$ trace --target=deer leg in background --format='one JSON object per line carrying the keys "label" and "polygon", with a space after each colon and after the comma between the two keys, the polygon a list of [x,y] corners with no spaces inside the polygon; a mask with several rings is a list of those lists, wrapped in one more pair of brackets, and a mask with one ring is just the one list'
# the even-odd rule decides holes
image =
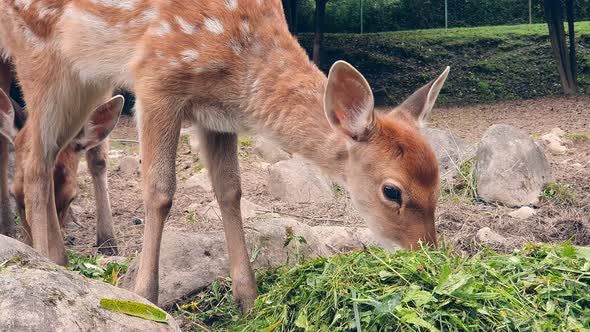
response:
{"label": "deer leg in background", "polygon": [[96,209],[97,227],[96,225],[98,251],[104,255],[113,256],[118,255],[118,251],[117,244],[115,239],[109,193],[108,192],[107,169],[107,164],[109,145],[108,138],[102,143],[86,152],[86,158],[89,171],[92,177],[96,204]]}

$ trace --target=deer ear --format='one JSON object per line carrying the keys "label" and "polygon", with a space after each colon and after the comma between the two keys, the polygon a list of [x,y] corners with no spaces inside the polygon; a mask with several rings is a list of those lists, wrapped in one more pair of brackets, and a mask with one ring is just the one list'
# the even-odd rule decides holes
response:
{"label": "deer ear", "polygon": [[13,144],[17,133],[17,130],[14,125],[14,121],[15,113],[12,102],[10,99],[2,89],[0,89],[0,136],[4,137]]}
{"label": "deer ear", "polygon": [[342,61],[338,61],[331,68],[328,77],[328,81],[324,99],[324,106],[327,118],[331,126],[356,141],[362,140],[374,125],[374,99],[370,86],[364,77],[352,66],[346,62]]}
{"label": "deer ear", "polygon": [[400,109],[410,114],[417,122],[420,127],[422,127],[429,116],[432,110],[441,89],[448,76],[451,67],[446,67],[442,74],[436,79],[430,82],[415,92],[397,108]]}
{"label": "deer ear", "polygon": [[88,122],[72,142],[71,144],[74,144],[76,150],[87,150],[96,146],[106,139],[117,123],[124,105],[124,96],[118,95],[96,108],[92,113]]}

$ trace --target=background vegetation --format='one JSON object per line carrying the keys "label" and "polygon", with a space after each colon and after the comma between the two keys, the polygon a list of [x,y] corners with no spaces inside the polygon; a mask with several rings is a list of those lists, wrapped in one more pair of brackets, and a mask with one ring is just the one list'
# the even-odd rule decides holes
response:
{"label": "background vegetation", "polygon": [[[364,32],[379,32],[405,30],[427,29],[444,27],[444,0],[363,0]],[[528,0],[448,0],[449,27],[472,27],[494,25],[511,25],[528,23]],[[325,31],[335,33],[360,33],[360,0],[330,0],[327,4],[325,22]],[[315,0],[298,0],[298,32],[314,32],[314,20]],[[574,10],[576,22],[590,20],[590,0],[574,0]],[[532,0],[532,13],[533,23],[545,23],[542,0]]]}
{"label": "background vegetation", "polygon": [[[543,24],[526,25],[422,30],[367,34],[325,34],[321,69],[327,72],[334,61],[341,59],[348,61],[355,66],[366,76],[374,91],[377,103],[383,105],[395,105],[417,88],[439,75],[447,65],[451,66],[450,76],[437,103],[442,104],[469,104],[502,100],[522,99],[561,94],[559,77],[551,51],[547,25]],[[581,93],[590,93],[590,22],[576,22],[578,54],[578,81]],[[304,33],[299,35],[300,43],[311,53],[313,34]]]}

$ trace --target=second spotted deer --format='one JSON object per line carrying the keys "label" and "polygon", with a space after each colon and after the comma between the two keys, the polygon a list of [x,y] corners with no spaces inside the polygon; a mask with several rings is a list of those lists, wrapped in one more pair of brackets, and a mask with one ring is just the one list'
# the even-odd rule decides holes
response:
{"label": "second spotted deer", "polygon": [[[77,172],[79,163],[82,156],[86,157],[89,171],[92,177],[95,195],[97,222],[97,243],[98,251],[107,255],[116,255],[118,251],[114,235],[107,181],[107,162],[108,144],[107,137],[116,124],[123,107],[123,99],[120,95],[103,104],[94,110],[87,124],[65,148],[59,153],[52,176],[54,188],[55,205],[61,230],[63,229],[71,203],[75,199],[77,190]],[[26,111],[22,109],[0,89],[0,137],[14,144],[16,153],[16,171],[10,192],[14,196],[21,223],[25,231],[25,239],[31,244],[31,225],[25,213],[24,188],[24,172],[30,148],[31,129],[26,122]],[[14,224],[11,217],[9,221],[0,225],[0,234],[15,236]],[[18,123],[25,124],[19,129]],[[2,178],[6,178],[8,174],[2,174]],[[0,158],[8,158],[5,154]],[[6,204],[2,209],[8,209]],[[60,236],[59,242],[63,241]]]}

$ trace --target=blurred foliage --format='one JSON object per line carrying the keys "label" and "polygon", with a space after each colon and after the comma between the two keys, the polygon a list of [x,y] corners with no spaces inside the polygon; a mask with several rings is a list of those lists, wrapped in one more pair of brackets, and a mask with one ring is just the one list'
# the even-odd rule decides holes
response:
{"label": "blurred foliage", "polygon": [[[364,32],[378,32],[438,28],[444,27],[444,0],[363,0]],[[508,25],[528,23],[528,0],[448,0],[449,27],[471,27],[493,25]],[[325,26],[325,31],[334,33],[347,32],[360,32],[360,0],[330,0],[327,4]],[[299,0],[298,9],[298,32],[313,32],[315,0]],[[590,0],[574,0],[574,12],[576,21],[590,20]],[[534,23],[545,23],[542,0],[532,0],[532,15]]]}

